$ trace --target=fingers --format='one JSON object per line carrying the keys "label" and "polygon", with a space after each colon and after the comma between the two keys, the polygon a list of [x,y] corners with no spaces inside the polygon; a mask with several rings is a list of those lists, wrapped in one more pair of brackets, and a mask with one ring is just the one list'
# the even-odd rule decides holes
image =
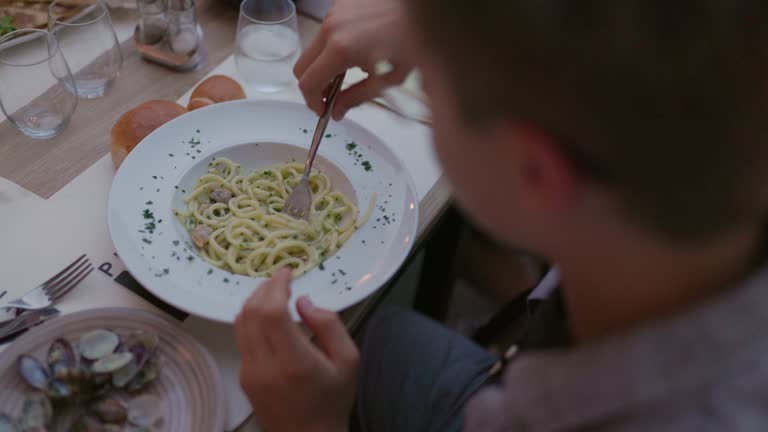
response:
{"label": "fingers", "polygon": [[334,107],[333,119],[337,121],[341,120],[349,109],[360,105],[371,100],[380,95],[385,88],[402,83],[409,73],[409,69],[396,67],[391,71],[383,75],[376,76],[370,74],[368,78],[353,85],[340,94]]}
{"label": "fingers", "polygon": [[343,55],[335,54],[341,51],[334,45],[329,42],[325,47],[320,55],[306,70],[299,80],[299,87],[309,108],[321,116],[324,106],[323,99],[323,93],[334,77],[349,68]]}
{"label": "fingers", "polygon": [[321,31],[304,51],[295,64],[293,71],[296,78],[301,79],[307,69],[317,58],[321,54],[326,43],[326,36],[327,32]]}
{"label": "fingers", "polygon": [[354,371],[357,367],[359,354],[355,345],[337,314],[316,307],[305,295],[297,300],[297,310],[305,325],[316,334],[319,347],[331,361],[344,371]]}
{"label": "fingers", "polygon": [[247,346],[251,343],[261,343],[273,355],[279,358],[301,357],[311,354],[311,345],[302,334],[289,313],[288,304],[291,294],[290,286],[291,272],[287,267],[278,271],[271,280],[264,283],[247,301],[236,324],[240,329],[238,333],[238,343],[242,346]]}

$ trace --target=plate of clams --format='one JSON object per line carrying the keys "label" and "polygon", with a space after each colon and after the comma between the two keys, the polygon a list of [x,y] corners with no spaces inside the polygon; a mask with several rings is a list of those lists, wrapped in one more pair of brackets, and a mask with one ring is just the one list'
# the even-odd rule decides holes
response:
{"label": "plate of clams", "polygon": [[83,311],[52,320],[30,331],[0,353],[0,432],[52,432],[60,431],[83,432],[187,432],[224,430],[225,402],[222,381],[213,359],[204,347],[178,327],[153,313],[135,309],[109,308]]}

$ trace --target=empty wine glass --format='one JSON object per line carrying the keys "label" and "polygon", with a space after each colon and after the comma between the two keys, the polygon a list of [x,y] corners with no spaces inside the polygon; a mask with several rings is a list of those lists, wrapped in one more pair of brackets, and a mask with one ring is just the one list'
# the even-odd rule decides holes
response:
{"label": "empty wine glass", "polygon": [[67,9],[61,7],[59,0],[55,0],[49,7],[49,29],[57,38],[62,52],[68,60],[77,86],[69,89],[80,97],[86,99],[102,97],[111,82],[117,77],[122,66],[123,58],[118,39],[114,30],[109,12],[104,2],[100,0],[83,12],[73,16],[68,15]]}
{"label": "empty wine glass", "polygon": [[[16,128],[30,137],[44,139],[53,137],[64,129],[77,105],[77,97],[66,89],[75,87],[75,83],[67,63],[59,48],[56,38],[46,30],[27,29],[14,31],[0,38],[0,109]],[[53,86],[40,96],[36,95],[30,83],[52,82]],[[23,43],[13,44],[16,38],[29,40]]]}
{"label": "empty wine glass", "polygon": [[241,5],[236,39],[235,60],[239,74],[247,85],[257,91],[267,93],[279,91],[290,84],[294,80],[292,69],[300,53],[300,43],[295,6],[292,0],[243,0]]}

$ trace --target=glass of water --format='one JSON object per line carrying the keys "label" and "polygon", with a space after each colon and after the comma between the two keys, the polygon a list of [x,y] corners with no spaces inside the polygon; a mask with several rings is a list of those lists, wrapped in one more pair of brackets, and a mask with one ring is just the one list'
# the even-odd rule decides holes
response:
{"label": "glass of water", "polygon": [[[76,86],[67,63],[59,48],[56,38],[46,30],[27,29],[14,31],[0,38],[0,109],[18,130],[31,137],[43,139],[52,138],[65,128],[77,105],[77,97],[67,90]],[[37,92],[44,89],[51,85],[41,96]]]}
{"label": "glass of water", "polygon": [[117,77],[122,66],[123,60],[118,39],[114,30],[109,12],[105,3],[101,0],[89,7],[85,11],[74,16],[68,16],[67,10],[60,5],[59,0],[55,0],[49,7],[49,29],[56,37],[59,42],[60,48],[68,60],[77,86],[69,89],[74,92],[81,98],[88,99],[97,98],[103,96],[111,81]]}
{"label": "glass of water", "polygon": [[240,11],[236,41],[235,59],[239,75],[247,85],[254,90],[265,93],[277,92],[291,84],[294,79],[292,69],[300,53],[300,44],[295,6],[292,0],[243,0]]}

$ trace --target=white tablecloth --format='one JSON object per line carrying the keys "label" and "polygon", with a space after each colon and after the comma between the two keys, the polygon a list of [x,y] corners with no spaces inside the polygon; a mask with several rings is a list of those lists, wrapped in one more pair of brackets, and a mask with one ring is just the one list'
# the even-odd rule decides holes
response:
{"label": "white tablecloth", "polygon": [[[0,252],[0,272],[4,277],[4,288],[9,291],[7,298],[12,298],[46,280],[82,253],[86,253],[98,268],[84,282],[57,305],[65,313],[93,308],[110,306],[133,307],[158,311],[153,306],[114,280],[126,270],[114,251],[107,227],[107,199],[114,171],[108,154],[49,199],[45,200],[0,176],[0,238],[4,239]],[[391,146],[404,162],[413,177],[419,198],[423,198],[440,177],[440,171],[432,155],[429,129],[421,124],[404,120],[379,107],[365,105],[349,113],[349,117],[366,127]],[[227,388],[228,430],[232,430],[243,422],[250,413],[250,407],[239,389],[238,380],[239,359],[231,327],[191,317],[179,324],[207,346],[217,360]],[[125,11],[115,15],[115,26],[121,39],[129,38],[133,25],[132,14]],[[272,95],[267,98],[301,102],[302,98],[295,85],[288,90]],[[211,73],[236,76],[233,59],[229,58]],[[30,99],[42,93],[50,83],[30,83]],[[191,90],[179,100],[183,105]],[[266,98],[262,95],[248,95],[252,98]],[[55,139],[49,142],[55,146]],[[125,19],[118,18],[124,13]]]}

